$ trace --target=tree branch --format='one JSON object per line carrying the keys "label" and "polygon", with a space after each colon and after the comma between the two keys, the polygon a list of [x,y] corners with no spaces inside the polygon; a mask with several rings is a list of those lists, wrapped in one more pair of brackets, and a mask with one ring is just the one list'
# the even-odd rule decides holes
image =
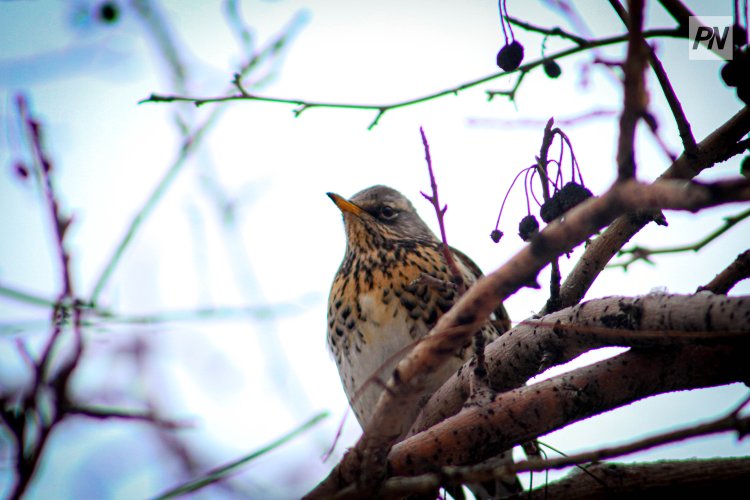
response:
{"label": "tree branch", "polygon": [[[713,345],[744,340],[750,335],[750,326],[737,324],[734,318],[750,316],[750,300],[746,297],[726,297],[718,295],[694,295],[690,296],[659,294],[652,294],[640,297],[612,297],[596,299],[567,308],[537,319],[523,321],[500,338],[488,345],[486,351],[486,361],[492,387],[499,392],[521,387],[533,376],[553,366],[566,363],[588,350],[613,346],[641,348],[662,348],[693,344]],[[468,366],[464,365],[433,394],[422,409],[409,434],[414,435],[459,412],[463,406],[469,393],[470,381]]]}
{"label": "tree branch", "polygon": [[[262,96],[242,91],[234,94],[210,97],[200,97],[181,95],[168,95],[152,93],[148,98],[142,99],[140,103],[190,102],[198,106],[211,103],[218,103],[230,101],[257,101],[292,105],[296,106],[294,112],[297,117],[305,109],[316,108],[328,108],[354,110],[376,111],[377,115],[367,129],[372,129],[386,112],[400,108],[422,103],[449,95],[456,95],[460,92],[515,72],[527,72],[543,64],[546,60],[562,58],[594,48],[612,45],[624,42],[628,39],[628,34],[587,41],[586,45],[579,45],[533,61],[523,65],[511,72],[499,72],[440,91],[423,96],[404,100],[388,104],[364,104],[342,103]],[[644,31],[642,35],[646,38],[673,37],[685,37],[686,34],[674,29],[654,29]]]}
{"label": "tree branch", "polygon": [[643,15],[644,5],[643,0],[629,0],[628,44],[627,55],[623,66],[624,74],[624,100],[619,129],[617,154],[618,176],[618,181],[635,178],[636,168],[634,153],[635,134],[637,122],[647,114],[648,96],[645,85],[645,73],[647,54],[644,46],[645,42],[642,36],[643,26]]}
{"label": "tree branch", "polygon": [[410,427],[417,415],[418,401],[438,388],[431,375],[460,348],[467,343],[501,301],[525,286],[536,283],[536,276],[553,258],[569,251],[603,226],[609,223],[622,213],[639,208],[666,208],[695,210],[731,200],[750,199],[750,180],[743,180],[705,185],[673,181],[667,181],[646,185],[631,181],[617,183],[602,197],[588,200],[569,211],[564,220],[551,223],[523,249],[498,270],[478,280],[438,322],[430,334],[425,337],[397,365],[380,398],[367,428],[355,447],[348,452],[327,478],[308,494],[310,498],[331,495],[343,485],[356,481],[362,469],[363,460],[373,457],[383,457],[396,439]]}
{"label": "tree branch", "polygon": [[672,391],[714,386],[746,380],[750,377],[750,369],[742,364],[748,344],[746,340],[741,348],[726,346],[713,347],[687,346],[678,349],[646,350],[635,349],[612,358],[524,387],[498,395],[491,404],[479,407],[471,406],[425,431],[395,445],[389,456],[390,469],[393,475],[417,475],[447,464],[471,464],[492,456],[515,445],[583,419],[646,397]]}
{"label": "tree branch", "polygon": [[637,261],[642,260],[651,263],[650,256],[654,255],[687,252],[691,251],[696,252],[700,251],[705,246],[718,238],[734,226],[746,218],[750,217],[750,208],[734,216],[726,217],[723,225],[695,243],[684,245],[654,249],[638,246],[629,249],[625,249],[618,252],[618,256],[629,254],[631,257],[624,262],[620,262],[609,265],[606,267],[622,267],[625,271],[632,264]]}
{"label": "tree branch", "polygon": [[727,294],[738,282],[750,277],[750,249],[742,253],[724,270],[715,277],[705,286],[699,287],[697,291],[707,290],[715,294]]}
{"label": "tree branch", "polygon": [[[634,235],[653,219],[653,215],[641,212],[637,213],[635,209],[632,213],[620,216],[598,237],[591,242],[573,269],[564,281],[561,288],[561,306],[566,307],[578,303],[583,297],[608,262]],[[735,145],[750,131],[750,108],[744,108],[704,139],[698,146],[697,155],[693,158],[684,153],[661,175],[660,179],[690,179],[717,163],[728,159],[727,152],[733,150]]]}
{"label": "tree branch", "polygon": [[447,241],[447,237],[445,228],[444,217],[447,210],[447,205],[441,206],[440,204],[437,185],[433,169],[428,141],[422,127],[420,127],[420,132],[425,153],[425,157],[430,178],[431,192],[430,196],[421,191],[422,196],[430,202],[435,210],[440,232],[442,245],[442,252],[448,268],[451,272],[453,283],[456,285],[459,295],[465,291],[466,285],[461,272],[458,267]]}

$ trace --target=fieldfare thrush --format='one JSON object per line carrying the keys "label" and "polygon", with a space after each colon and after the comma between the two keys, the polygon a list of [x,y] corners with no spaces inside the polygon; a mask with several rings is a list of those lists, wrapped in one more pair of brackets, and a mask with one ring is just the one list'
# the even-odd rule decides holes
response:
{"label": "fieldfare thrush", "polygon": [[[410,201],[395,189],[377,185],[361,191],[348,200],[334,193],[327,194],[342,212],[347,239],[345,255],[332,284],[328,306],[328,345],[335,359],[346,394],[361,426],[365,428],[382,390],[382,384],[373,383],[378,377],[386,381],[402,356],[393,356],[428,333],[442,315],[452,307],[458,296],[442,251],[442,244],[419,216]],[[466,284],[470,285],[482,274],[477,265],[463,252],[450,248]],[[508,326],[508,317],[502,305],[497,312],[501,321],[487,322],[483,328],[485,339],[490,341],[499,336],[498,323]],[[436,377],[445,380],[472,355],[469,349],[463,349]]]}
{"label": "fieldfare thrush", "polygon": [[[444,313],[449,310],[458,298],[456,287],[451,285],[452,275],[445,261],[442,243],[419,216],[410,201],[399,192],[389,187],[377,185],[361,191],[348,200],[334,193],[327,194],[342,212],[346,235],[346,251],[331,288],[328,305],[328,345],[335,359],[347,397],[361,426],[365,429],[383,390],[383,385],[395,367],[411,345],[428,333]],[[486,343],[490,342],[510,327],[507,311],[501,306],[496,311],[494,321],[488,320],[481,329]],[[433,376],[440,386],[472,355],[471,341]],[[452,254],[468,287],[483,274],[477,265],[465,254],[451,247]],[[496,484],[488,499],[501,491],[506,493],[518,491],[521,485],[513,474]],[[507,452],[497,459],[504,461],[512,460]]]}

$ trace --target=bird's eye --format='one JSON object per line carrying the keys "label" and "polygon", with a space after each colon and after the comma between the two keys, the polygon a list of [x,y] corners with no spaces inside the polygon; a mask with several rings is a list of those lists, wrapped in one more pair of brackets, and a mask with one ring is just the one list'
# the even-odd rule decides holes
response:
{"label": "bird's eye", "polygon": [[385,205],[380,208],[380,217],[383,219],[387,220],[391,220],[395,218],[398,214],[396,210],[390,206],[389,205]]}

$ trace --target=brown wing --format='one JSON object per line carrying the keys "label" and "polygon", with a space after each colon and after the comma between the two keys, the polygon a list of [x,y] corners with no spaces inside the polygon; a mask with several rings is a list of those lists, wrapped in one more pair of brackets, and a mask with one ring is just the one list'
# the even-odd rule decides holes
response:
{"label": "brown wing", "polygon": [[[492,321],[499,333],[503,333],[510,329],[511,325],[510,317],[502,303],[494,310],[495,315],[495,319]],[[459,259],[464,266],[472,272],[476,278],[483,276],[483,273],[477,264],[469,257],[464,253],[454,247],[450,247],[455,256]]]}

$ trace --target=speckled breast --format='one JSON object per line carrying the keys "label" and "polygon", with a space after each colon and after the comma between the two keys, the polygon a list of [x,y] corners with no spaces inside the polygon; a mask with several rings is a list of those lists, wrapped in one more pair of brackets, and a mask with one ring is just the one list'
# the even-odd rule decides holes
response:
{"label": "speckled breast", "polygon": [[[358,254],[347,254],[334,281],[329,299],[328,322],[328,343],[336,361],[346,393],[360,423],[364,427],[382,391],[382,383],[386,382],[396,364],[420,338],[429,332],[441,315],[451,307],[456,299],[456,292],[449,287],[426,283],[419,278],[426,275],[448,284],[450,278],[437,245],[415,245],[411,241],[388,249],[380,249]],[[456,363],[450,363],[435,376],[446,378],[457,369],[465,355],[457,352]],[[470,283],[477,278],[464,267],[465,279]]]}

